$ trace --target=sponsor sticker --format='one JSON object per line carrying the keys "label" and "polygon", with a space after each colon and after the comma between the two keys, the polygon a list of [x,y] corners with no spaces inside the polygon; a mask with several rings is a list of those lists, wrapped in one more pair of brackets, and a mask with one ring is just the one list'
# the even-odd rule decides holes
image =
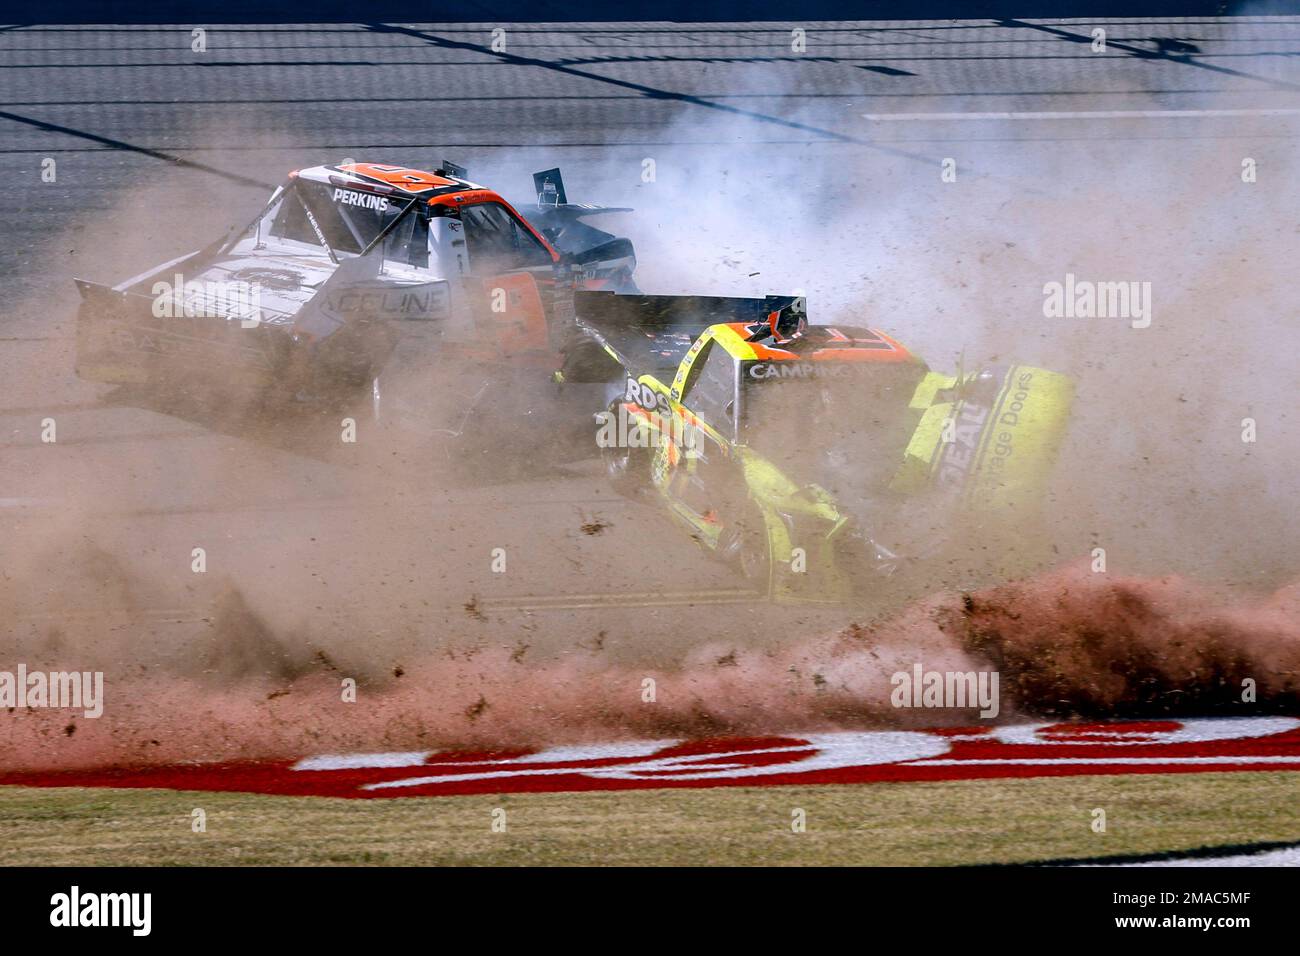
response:
{"label": "sponsor sticker", "polygon": [[378,211],[382,213],[388,211],[389,206],[388,199],[383,196],[340,188],[335,188],[332,198],[334,202]]}

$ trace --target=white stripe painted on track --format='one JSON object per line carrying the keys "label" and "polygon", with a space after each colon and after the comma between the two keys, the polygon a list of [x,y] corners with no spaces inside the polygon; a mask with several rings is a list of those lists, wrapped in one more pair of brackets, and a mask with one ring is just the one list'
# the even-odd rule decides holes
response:
{"label": "white stripe painted on track", "polygon": [[1246,853],[1221,856],[1176,857],[1150,861],[1108,864],[1091,864],[1100,867],[1274,867],[1300,867],[1300,847],[1288,847],[1255,854]]}
{"label": "white stripe painted on track", "polygon": [[1300,108],[1244,108],[1238,109],[1166,110],[1047,111],[950,112],[878,113],[861,114],[864,118],[874,121],[973,121],[1004,120],[1016,121],[1067,120],[1160,119],[1205,118],[1275,117],[1300,115]]}
{"label": "white stripe painted on track", "polygon": [[952,766],[983,765],[988,766],[1015,765],[1038,766],[1077,765],[1195,765],[1290,764],[1300,765],[1300,756],[1278,755],[1249,756],[1244,754],[1223,756],[1201,756],[1082,758],[1059,757],[1043,758],[965,759],[930,759],[915,761],[913,766]]}

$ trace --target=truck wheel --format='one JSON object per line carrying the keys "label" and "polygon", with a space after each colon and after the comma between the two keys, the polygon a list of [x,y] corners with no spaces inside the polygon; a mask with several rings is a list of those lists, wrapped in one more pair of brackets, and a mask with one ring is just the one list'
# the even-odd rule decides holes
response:
{"label": "truck wheel", "polygon": [[607,480],[617,493],[630,498],[638,498],[644,496],[650,487],[652,460],[651,453],[653,449],[637,447],[603,446],[599,449]]}
{"label": "truck wheel", "polygon": [[601,456],[607,479],[616,492],[630,498],[636,498],[644,495],[648,487],[650,463],[644,449],[614,447],[601,449]]}

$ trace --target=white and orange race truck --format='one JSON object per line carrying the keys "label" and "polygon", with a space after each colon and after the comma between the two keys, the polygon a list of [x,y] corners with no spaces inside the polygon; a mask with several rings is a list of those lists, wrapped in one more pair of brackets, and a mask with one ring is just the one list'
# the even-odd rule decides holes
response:
{"label": "white and orange race truck", "polygon": [[[586,219],[611,208],[568,202],[559,169],[534,174],[537,202],[526,217],[497,193],[467,180],[465,170],[448,162],[433,173],[391,164],[349,163],[293,171],[246,228],[111,287],[78,279],[82,300],[77,323],[77,374],[87,380],[193,393],[234,390],[263,402],[329,402],[436,431],[460,431],[477,398],[507,370],[518,379],[548,384],[572,335],[573,291],[580,289],[634,290],[635,254],[631,242],[594,227]],[[433,356],[461,377],[454,385],[442,378],[441,397],[432,396],[429,362]]]}

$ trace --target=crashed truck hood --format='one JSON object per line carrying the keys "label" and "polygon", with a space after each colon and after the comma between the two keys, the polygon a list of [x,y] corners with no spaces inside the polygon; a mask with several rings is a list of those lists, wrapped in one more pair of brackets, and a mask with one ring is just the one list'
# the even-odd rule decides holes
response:
{"label": "crashed truck hood", "polygon": [[203,305],[209,305],[218,313],[223,312],[220,300],[208,301],[210,297],[203,290],[214,284],[245,283],[257,287],[262,322],[271,325],[290,326],[302,307],[311,300],[337,269],[325,255],[318,256],[270,255],[263,253],[230,255],[186,279],[186,307],[201,310]]}
{"label": "crashed truck hood", "polygon": [[343,293],[351,291],[398,291],[402,289],[440,287],[440,297],[445,301],[446,283],[427,272],[388,260],[383,262],[384,274],[379,273],[381,258],[374,255],[364,257],[344,256],[336,266],[323,252],[319,255],[269,251],[241,252],[237,249],[187,280],[186,306],[210,305],[209,314],[226,314],[226,318],[243,318],[226,312],[218,299],[207,304],[205,289],[233,283],[243,283],[257,287],[262,325],[306,331],[317,337],[324,337],[337,328],[341,319],[338,300]]}

